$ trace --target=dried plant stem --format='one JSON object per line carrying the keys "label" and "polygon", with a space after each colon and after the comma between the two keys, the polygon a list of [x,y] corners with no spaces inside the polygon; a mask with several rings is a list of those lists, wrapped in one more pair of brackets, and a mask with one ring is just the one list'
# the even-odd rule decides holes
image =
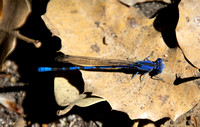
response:
{"label": "dried plant stem", "polygon": [[28,43],[33,43],[37,49],[38,48],[41,47],[41,43],[42,44],[39,40],[35,40],[27,37],[21,34],[17,31],[15,31],[11,32],[11,33],[18,38],[27,42]]}
{"label": "dried plant stem", "polygon": [[80,94],[78,99],[68,105],[65,109],[61,110],[58,111],[57,114],[59,116],[63,115],[70,111],[76,104],[76,103],[85,98],[86,98],[86,94]]}

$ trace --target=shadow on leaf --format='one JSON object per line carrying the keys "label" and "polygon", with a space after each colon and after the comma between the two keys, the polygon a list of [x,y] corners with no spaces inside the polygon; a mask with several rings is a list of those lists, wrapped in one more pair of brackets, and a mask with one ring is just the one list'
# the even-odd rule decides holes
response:
{"label": "shadow on leaf", "polygon": [[190,77],[184,78],[178,77],[176,74],[176,78],[174,82],[174,85],[179,85],[183,83],[195,80],[200,78],[200,77]]}
{"label": "shadow on leaf", "polygon": [[157,16],[153,24],[156,30],[161,32],[163,39],[166,44],[169,48],[174,48],[178,47],[178,42],[176,37],[176,33],[175,31],[179,18],[179,14],[178,5],[180,1],[181,0],[174,0],[172,4],[168,4],[168,7],[162,9],[158,11]]}

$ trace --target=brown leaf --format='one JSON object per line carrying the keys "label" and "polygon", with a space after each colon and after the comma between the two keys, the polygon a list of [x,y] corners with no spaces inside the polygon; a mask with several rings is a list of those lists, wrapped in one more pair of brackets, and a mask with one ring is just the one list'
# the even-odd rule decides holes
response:
{"label": "brown leaf", "polygon": [[200,56],[200,42],[199,44],[200,36],[199,37],[200,29],[200,10],[199,5],[200,7],[200,1],[198,0],[183,0],[185,1],[181,1],[179,5],[179,20],[176,31],[177,35],[177,38],[178,42],[186,57],[192,64],[198,68],[200,68],[200,60],[199,62]]}
{"label": "brown leaf", "polygon": [[0,14],[1,18],[0,27],[0,68],[1,71],[1,66],[7,56],[14,50],[16,43],[16,37],[23,40],[27,41],[27,42],[35,44],[36,47],[40,47],[41,43],[39,43],[39,42],[24,36],[20,34],[18,30],[17,29],[22,26],[25,22],[28,15],[30,14],[31,10],[31,6],[28,0],[0,0]]}
{"label": "brown leaf", "polygon": [[[153,52],[153,56],[148,59],[153,61],[160,57],[164,59],[165,68],[162,73],[157,75],[165,81],[151,79],[149,75],[146,75],[144,81],[140,82],[139,74],[131,80],[132,75],[118,72],[100,72],[82,71],[83,76],[85,83],[85,92],[90,92],[94,95],[102,97],[108,101],[113,109],[126,112],[131,119],[150,119],[155,121],[164,117],[169,117],[174,120],[197,104],[200,96],[200,91],[198,87],[198,82],[193,79],[198,79],[198,77],[194,78],[197,74],[198,70],[191,66],[185,59],[180,49],[169,49],[163,41],[161,34],[154,29],[152,20],[147,19],[140,11],[132,7],[128,8],[117,1],[113,0],[104,0],[100,1],[96,0],[88,0],[76,1],[70,0],[63,2],[56,0],[50,0],[52,1],[48,4],[47,13],[42,17],[50,30],[62,39],[62,52],[68,55],[89,56],[100,58],[105,58],[126,60],[137,61],[142,60],[148,56]],[[179,79],[176,75],[182,76]],[[188,78],[194,80],[184,80]]]}

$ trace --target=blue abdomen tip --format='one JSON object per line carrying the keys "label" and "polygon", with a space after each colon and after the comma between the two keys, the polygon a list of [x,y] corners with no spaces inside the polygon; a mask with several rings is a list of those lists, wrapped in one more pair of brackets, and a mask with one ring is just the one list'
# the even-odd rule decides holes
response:
{"label": "blue abdomen tip", "polygon": [[51,67],[38,67],[38,72],[46,72],[51,71]]}

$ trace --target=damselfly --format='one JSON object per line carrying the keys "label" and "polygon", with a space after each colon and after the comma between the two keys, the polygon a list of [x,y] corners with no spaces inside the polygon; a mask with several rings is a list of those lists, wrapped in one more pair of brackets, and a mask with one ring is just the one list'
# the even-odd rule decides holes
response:
{"label": "damselfly", "polygon": [[[151,76],[155,76],[158,74],[162,73],[162,71],[164,68],[163,60],[160,58],[159,58],[155,61],[150,61],[147,57],[145,60],[136,62],[125,60],[109,59],[105,59],[90,57],[75,56],[67,55],[63,55],[56,58],[57,61],[67,63],[71,63],[79,66],[69,67],[60,67],[62,68],[54,67],[56,68],[50,67],[38,67],[38,72],[60,71],[75,70],[113,70],[111,69],[118,70],[134,70],[135,73],[133,77],[139,73],[141,73],[145,75],[147,73],[151,73]],[[80,66],[81,65],[83,66]],[[90,65],[92,66],[89,66]]]}

